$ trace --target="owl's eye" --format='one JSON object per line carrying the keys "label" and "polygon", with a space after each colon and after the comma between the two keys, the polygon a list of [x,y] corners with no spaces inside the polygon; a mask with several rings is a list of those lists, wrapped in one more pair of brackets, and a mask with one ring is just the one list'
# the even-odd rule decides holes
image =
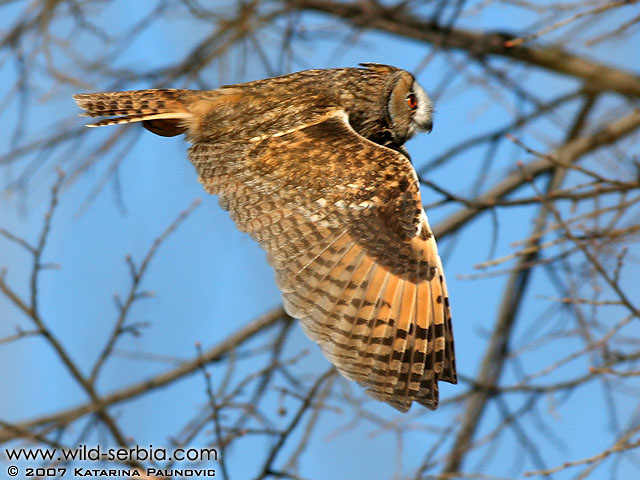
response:
{"label": "owl's eye", "polygon": [[408,105],[411,110],[413,110],[417,109],[418,105],[418,101],[416,96],[414,93],[410,93],[406,98],[407,105]]}

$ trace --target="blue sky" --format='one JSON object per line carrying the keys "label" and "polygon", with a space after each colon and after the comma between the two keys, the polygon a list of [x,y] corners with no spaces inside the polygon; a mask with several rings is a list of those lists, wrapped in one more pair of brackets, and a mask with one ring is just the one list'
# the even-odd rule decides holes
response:
{"label": "blue sky", "polygon": [[[239,232],[214,198],[204,194],[186,157],[187,143],[180,137],[166,139],[144,132],[128,151],[115,181],[111,180],[85,210],[86,199],[101,180],[113,156],[108,157],[63,189],[44,259],[59,265],[60,269],[44,272],[39,285],[42,315],[79,365],[90,365],[117,317],[112,295],[125,293],[129,279],[124,259],[129,253],[138,263],[153,241],[182,210],[198,197],[203,203],[163,245],[142,285],[155,295],[133,306],[132,320],[148,323],[141,337],[125,336],[118,344],[118,355],[108,362],[98,386],[105,393],[168,369],[178,361],[194,357],[196,341],[207,348],[266,311],[280,304],[279,294],[263,252],[248,236]],[[475,273],[474,264],[512,253],[511,243],[527,237],[532,206],[500,210],[497,243],[492,253],[493,222],[490,214],[479,217],[464,233],[441,243],[452,304],[459,373],[472,377],[494,320],[505,276],[465,281],[460,275]],[[439,436],[424,432],[449,424],[454,411],[445,407],[433,414],[414,407],[405,419],[407,432],[400,450],[393,435],[382,433],[368,423],[347,430],[352,418],[346,413],[326,413],[309,453],[303,456],[300,470],[305,478],[390,478],[397,469],[408,475]],[[83,396],[44,341],[32,338],[0,347],[1,383],[12,386],[0,397],[0,418],[18,422],[85,401]],[[593,402],[604,405],[602,388],[593,385],[582,387],[567,400],[550,396],[541,407],[556,434],[565,433],[558,441],[550,440],[534,419],[523,420],[524,427],[531,429],[548,467],[594,454],[609,446],[609,418],[592,410]],[[433,133],[411,141],[407,146],[417,168],[461,139],[494,129],[513,118],[513,97],[501,102],[457,77],[437,102]],[[168,436],[178,431],[206,402],[202,375],[194,375],[171,387],[112,409],[119,422],[138,444],[168,445]],[[40,230],[56,165],[67,171],[71,159],[83,158],[112,132],[102,129],[89,131],[78,148],[58,153],[38,171],[26,197],[8,187],[0,197],[0,226],[34,242]],[[431,47],[369,32],[362,43],[346,48],[324,39],[309,41],[302,61],[295,68],[348,66],[367,61],[391,64],[414,71]],[[205,23],[194,24],[179,16],[153,28],[130,46],[118,61],[118,67],[154,68],[176,59],[208,32]],[[35,103],[25,127],[25,138],[34,138],[61,124],[73,130],[83,123],[70,96],[80,90],[70,84],[51,90],[52,81],[42,69],[34,75],[35,100],[54,99]],[[478,171],[483,170],[484,150],[474,149],[429,174],[429,180],[469,196]],[[469,466],[506,478],[519,478],[521,472],[535,468],[516,442],[506,437],[492,456],[473,455]],[[496,5],[460,22],[460,26],[478,29],[518,30],[531,22],[511,7]],[[288,357],[309,350],[293,368],[303,379],[326,370],[328,363],[297,326],[286,344]],[[28,295],[28,255],[0,237],[0,266],[7,267],[7,280],[21,295]],[[257,465],[251,460],[270,445],[265,440],[248,438],[227,453],[234,478],[249,478]],[[267,74],[255,58],[240,75],[239,60],[231,58],[228,69],[208,68],[205,74],[209,87],[263,77]],[[146,11],[142,3],[114,2],[99,15],[100,23],[123,29]],[[536,74],[522,77],[544,100],[576,87],[572,82],[548,75]],[[501,144],[485,184],[528,156],[510,143]],[[534,372],[549,366],[551,359],[576,346],[559,342],[525,357],[524,370]],[[640,51],[640,35],[635,34],[623,49],[595,48],[588,53],[629,69],[629,52]],[[536,123],[537,131],[521,139],[543,151],[562,133],[551,119]],[[551,333],[558,327],[544,318],[551,304],[531,293],[524,304],[522,315],[540,319],[540,328]],[[11,333],[16,325],[30,326],[5,299],[0,298],[0,338]],[[418,74],[426,90],[433,93],[442,80],[445,63],[439,56]],[[577,376],[589,366],[583,358],[545,380]],[[401,418],[391,407],[366,400],[369,409],[389,421]],[[615,398],[625,416],[636,413],[637,397]],[[449,206],[428,211],[432,226],[460,207]],[[13,126],[19,106],[13,101],[0,116],[3,125]],[[0,68],[1,85],[12,85],[16,72],[6,62]],[[546,294],[548,278],[537,272],[529,289]],[[115,82],[97,83],[87,77],[84,91],[108,90]],[[486,434],[499,411],[491,405],[479,433]],[[442,400],[460,393],[463,387],[441,384]],[[634,466],[623,462],[616,478],[633,478]],[[71,37],[91,52],[101,50],[99,42]],[[8,186],[20,168],[16,165],[3,168]],[[11,19],[11,8],[4,7],[0,28],[5,30]],[[439,200],[437,193],[422,188],[426,204]],[[519,377],[519,371],[505,370],[504,381],[509,384]],[[600,108],[608,113],[621,99],[611,97]],[[0,152],[9,151],[11,137],[0,138]],[[212,379],[218,381],[224,368],[211,366]],[[523,326],[515,337],[523,342],[531,332]],[[559,122],[567,121],[568,110],[554,112]],[[264,50],[277,49],[277,43],[266,38]],[[336,380],[359,395],[358,388],[341,379]],[[451,54],[457,62],[468,62],[464,55]],[[151,85],[127,84],[121,88],[145,88]],[[573,470],[552,478],[573,478]],[[252,365],[239,362],[239,368],[250,372]],[[163,361],[145,359],[151,354],[163,356]],[[326,18],[312,17],[313,23],[326,24]],[[470,71],[480,76],[481,69],[471,66]],[[273,412],[279,407],[274,393]]]}

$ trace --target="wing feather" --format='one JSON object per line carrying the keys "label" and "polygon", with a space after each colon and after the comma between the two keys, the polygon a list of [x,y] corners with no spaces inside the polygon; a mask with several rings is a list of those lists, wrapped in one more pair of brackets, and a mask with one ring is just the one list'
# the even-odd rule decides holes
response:
{"label": "wing feather", "polygon": [[438,401],[437,380],[455,381],[455,363],[447,292],[437,248],[422,208],[417,178],[407,156],[366,140],[351,129],[343,111],[333,111],[317,122],[267,136],[257,137],[247,144],[199,143],[190,148],[190,158],[198,170],[201,181],[208,191],[219,195],[221,205],[228,210],[240,229],[247,232],[264,247],[274,268],[287,312],[299,319],[306,334],[320,345],[324,354],[343,375],[362,384],[370,395],[406,412],[413,400],[435,409]]}
{"label": "wing feather", "polygon": [[[357,286],[368,273],[371,264],[368,260],[365,252],[354,243],[336,271],[332,272],[335,276],[330,277],[329,285],[335,294],[331,296],[336,299],[327,310],[325,316],[309,315],[301,318],[302,325],[306,323],[307,319],[314,319],[317,323],[325,326],[323,333],[324,339],[320,344],[324,354],[342,371],[341,365],[346,365],[353,356],[353,352],[343,349],[344,341],[335,338],[349,329],[348,319],[344,318],[344,310],[355,294]],[[314,305],[309,305],[313,311],[318,308]],[[348,376],[349,372],[343,372]]]}

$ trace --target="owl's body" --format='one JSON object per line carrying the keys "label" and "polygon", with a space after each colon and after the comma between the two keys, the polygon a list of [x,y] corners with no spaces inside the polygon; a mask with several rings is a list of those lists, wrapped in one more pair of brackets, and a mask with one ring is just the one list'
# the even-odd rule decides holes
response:
{"label": "owl's body", "polygon": [[229,211],[236,224],[260,243],[274,268],[287,313],[299,319],[307,335],[314,340],[342,374],[364,386],[371,395],[405,412],[414,400],[434,409],[438,401],[437,380],[457,382],[447,291],[437,247],[421,203],[418,179],[402,144],[418,130],[431,129],[431,104],[427,95],[408,72],[387,66],[366,64],[364,68],[313,70],[208,91],[154,90],[77,95],[76,102],[92,116],[114,117],[98,122],[95,126],[142,121],[151,132],[166,136],[184,133],[192,144],[188,154],[207,192],[219,195],[221,205]]}

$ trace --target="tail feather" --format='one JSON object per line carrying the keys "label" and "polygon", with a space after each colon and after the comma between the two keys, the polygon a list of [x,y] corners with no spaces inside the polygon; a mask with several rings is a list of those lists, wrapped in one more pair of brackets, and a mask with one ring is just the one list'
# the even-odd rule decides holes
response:
{"label": "tail feather", "polygon": [[154,89],[130,91],[82,94],[74,95],[75,102],[85,111],[84,115],[92,117],[110,117],[88,125],[90,127],[96,127],[138,122],[142,122],[144,127],[156,134],[164,136],[172,136],[184,133],[186,129],[185,121],[194,116],[188,109],[186,98],[190,92],[186,90],[168,89]]}

